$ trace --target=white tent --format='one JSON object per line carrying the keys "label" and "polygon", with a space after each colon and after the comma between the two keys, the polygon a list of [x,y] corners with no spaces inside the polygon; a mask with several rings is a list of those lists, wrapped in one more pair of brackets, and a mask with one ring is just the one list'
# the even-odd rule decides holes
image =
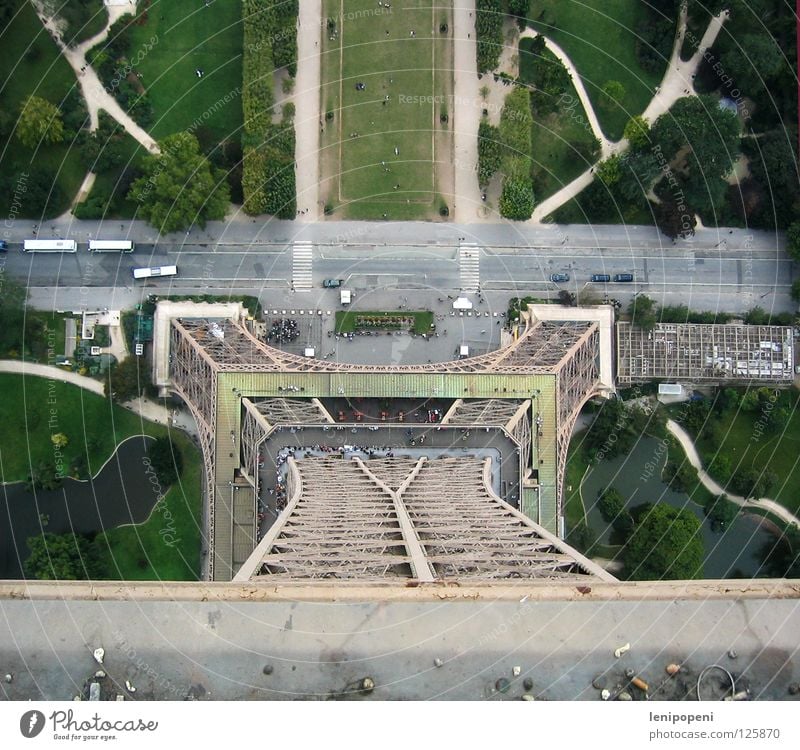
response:
{"label": "white tent", "polygon": [[454,301],[453,306],[453,310],[470,310],[473,308],[473,304],[465,297],[459,297]]}

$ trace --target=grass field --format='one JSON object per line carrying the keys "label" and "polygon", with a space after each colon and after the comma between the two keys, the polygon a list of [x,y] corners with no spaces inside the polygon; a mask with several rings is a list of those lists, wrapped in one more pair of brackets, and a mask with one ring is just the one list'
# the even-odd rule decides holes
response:
{"label": "grass field", "polygon": [[[58,49],[27,0],[16,0],[10,22],[0,32],[3,53],[0,57],[0,110],[11,120],[7,129],[10,134],[24,98],[32,94],[59,105],[77,83],[69,65],[60,55]],[[42,147],[36,150],[25,148],[14,135],[0,141],[0,175],[12,176],[30,172],[35,168],[52,174],[62,193],[61,199],[48,204],[45,217],[57,216],[66,210],[80,185],[85,173],[78,149],[70,147],[68,142]],[[23,196],[18,216],[40,218],[27,207]]]}
{"label": "grass field", "polygon": [[324,42],[322,106],[332,155],[333,185],[328,200],[340,218],[391,219],[428,218],[439,209],[436,162],[441,156],[440,134],[449,127],[441,118],[448,114],[448,95],[452,86],[452,74],[449,69],[450,37],[438,28],[449,20],[449,9],[417,0],[392,6],[389,10],[376,6],[375,0],[354,0],[345,4],[328,1],[325,12],[328,18],[335,19],[337,36],[333,40],[330,27]]}
{"label": "grass field", "polygon": [[[218,142],[228,137],[239,139],[242,123],[241,90],[243,32],[241,20],[241,3],[218,0],[207,5],[201,0],[195,0],[188,9],[185,3],[163,2],[153,4],[148,11],[146,23],[132,29],[130,52],[132,59],[137,60],[136,69],[140,72],[155,114],[154,123],[150,131],[154,137],[159,138],[190,128],[197,118],[201,119],[200,125],[211,131]],[[148,53],[147,46],[154,35],[159,39]],[[198,68],[204,70],[204,77],[198,78],[194,72]],[[224,97],[234,94],[230,102],[219,104]]]}
{"label": "grass field", "polygon": [[[377,311],[336,311],[335,329],[337,333],[349,333],[359,330],[400,330],[405,328],[390,319],[394,318],[413,318],[413,324],[410,329],[413,333],[420,334],[429,333],[434,330],[434,317],[431,311],[416,311],[398,310],[397,312]],[[358,325],[359,319],[387,319],[385,325],[374,323],[370,325]]]}
{"label": "grass field", "polygon": [[[85,455],[91,474],[96,474],[121,441],[132,435],[144,434],[156,437],[167,436],[167,429],[161,425],[149,422],[101,397],[69,384],[12,374],[0,374],[0,423],[16,427],[6,431],[0,443],[0,482],[24,481],[32,466],[44,461],[53,462],[52,432],[63,432],[70,440],[63,452],[66,466],[80,454]],[[108,543],[99,540],[106,577],[130,580],[197,580],[199,568],[202,459],[196,447],[181,433],[173,431],[169,434],[181,450],[184,466],[180,481],[169,489],[164,498],[164,507],[169,510],[174,530],[174,545],[164,544],[163,531],[168,514],[156,510],[144,524],[113,529],[105,533]],[[58,425],[54,428],[47,424],[54,416]]]}
{"label": "grass field", "polygon": [[[558,111],[542,115],[534,110],[532,130],[532,174],[535,197],[539,201],[546,199],[589,168],[599,153],[599,145],[588,123],[588,119],[574,87],[571,83],[560,98]],[[520,80],[530,84],[534,79],[532,68],[540,59],[530,51],[534,40],[525,37],[519,44],[520,68]],[[556,57],[548,50],[541,56],[553,64],[557,63]]]}
{"label": "grass field", "polygon": [[[608,137],[615,140],[620,138],[625,124],[630,117],[641,113],[647,106],[663,74],[654,75],[642,69],[636,57],[636,30],[643,11],[639,0],[532,0],[529,14],[530,26],[546,35],[562,47],[572,60],[580,74],[604,131]],[[622,107],[605,108],[601,105],[603,85],[610,80],[620,81],[626,93]]]}

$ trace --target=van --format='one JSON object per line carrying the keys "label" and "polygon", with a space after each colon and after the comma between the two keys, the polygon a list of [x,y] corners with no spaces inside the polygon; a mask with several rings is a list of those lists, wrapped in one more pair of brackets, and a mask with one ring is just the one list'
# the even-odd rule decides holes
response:
{"label": "van", "polygon": [[619,274],[615,274],[614,278],[614,282],[633,282],[634,278],[633,274],[627,273],[623,273]]}
{"label": "van", "polygon": [[611,276],[607,274],[593,274],[590,279],[591,282],[608,282],[611,280]]}

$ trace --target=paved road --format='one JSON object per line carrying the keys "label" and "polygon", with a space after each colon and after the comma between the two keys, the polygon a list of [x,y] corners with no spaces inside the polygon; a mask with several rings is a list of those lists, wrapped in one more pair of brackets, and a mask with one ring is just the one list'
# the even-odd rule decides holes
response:
{"label": "paved road", "polygon": [[[288,294],[292,283],[292,241],[301,239],[314,241],[312,280],[318,296],[323,278],[342,278],[355,293],[423,289],[446,293],[460,289],[464,278],[459,263],[460,238],[476,244],[480,251],[479,275],[482,290],[513,294],[554,295],[559,288],[547,280],[552,272],[568,272],[572,280],[564,286],[574,291],[588,288],[591,273],[634,273],[634,284],[591,285],[599,292],[626,301],[635,293],[644,293],[665,304],[685,303],[696,309],[742,311],[757,304],[775,311],[794,309],[788,293],[796,270],[783,250],[783,236],[739,230],[700,230],[693,239],[673,243],[651,227],[553,225],[533,228],[508,224],[459,226],[454,224],[357,222],[305,224],[273,221],[256,227],[249,221],[210,224],[207,230],[158,239],[150,227],[134,221],[126,234],[139,242],[134,255],[89,255],[83,248],[75,255],[23,255],[14,242],[24,230],[18,222],[2,233],[13,243],[2,262],[6,272],[25,281],[32,288],[84,288],[84,298],[94,300],[93,287],[117,288],[115,294],[139,298],[143,288],[187,293],[200,290],[219,294],[247,291],[265,296]],[[125,234],[108,223],[100,230],[97,222],[80,222],[71,227],[54,224],[42,228],[38,236],[107,237]],[[130,269],[136,266],[178,264],[179,277],[133,283]]]}

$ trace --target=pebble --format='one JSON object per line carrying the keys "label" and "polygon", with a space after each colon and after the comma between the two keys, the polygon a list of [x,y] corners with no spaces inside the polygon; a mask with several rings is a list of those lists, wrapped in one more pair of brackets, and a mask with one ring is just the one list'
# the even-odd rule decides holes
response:
{"label": "pebble", "polygon": [[632,701],[632,697],[628,692],[624,691],[618,695],[617,700],[622,701]]}
{"label": "pebble", "polygon": [[601,699],[604,701],[608,701],[610,698],[611,694],[609,690],[604,688],[601,692]]}
{"label": "pebble", "polygon": [[104,670],[97,670],[95,674],[95,678],[101,679],[106,677],[106,674]]}
{"label": "pebble", "polygon": [[438,668],[443,666],[443,660],[438,657],[434,659],[434,666]]}
{"label": "pebble", "polygon": [[666,673],[671,676],[673,676],[681,671],[681,665],[674,663],[672,663],[666,666]]}
{"label": "pebble", "polygon": [[125,680],[125,686],[127,690],[131,693],[135,693],[136,689],[129,680]]}
{"label": "pebble", "polygon": [[105,653],[104,649],[101,647],[94,650],[93,654],[94,658],[99,664],[103,663]]}
{"label": "pebble", "polygon": [[263,667],[262,671],[264,675],[270,675],[273,673],[274,669],[272,665],[268,664]]}
{"label": "pebble", "polygon": [[737,658],[738,654],[734,649],[730,649],[727,654],[728,657],[733,660]]}
{"label": "pebble", "polygon": [[533,681],[531,678],[527,677],[523,680],[523,686],[526,691],[530,691],[533,687]]}
{"label": "pebble", "polygon": [[607,679],[606,675],[602,674],[597,676],[593,679],[592,684],[595,689],[601,690],[605,688],[607,684]]}
{"label": "pebble", "polygon": [[512,669],[512,673],[513,677],[518,677],[521,673],[521,667],[519,666],[514,666]]}
{"label": "pebble", "polygon": [[615,650],[614,654],[615,658],[621,658],[621,656],[629,651],[631,647],[630,643],[626,643]]}
{"label": "pebble", "polygon": [[9,673],[7,673],[4,678],[6,683],[11,683],[13,680],[13,675]]}
{"label": "pebble", "polygon": [[500,678],[496,681],[495,686],[498,691],[503,693],[507,692],[510,686],[509,680],[505,678]]}
{"label": "pebble", "polygon": [[535,701],[535,697],[532,694],[526,693],[521,696],[522,701]]}
{"label": "pebble", "polygon": [[361,682],[361,687],[362,691],[367,692],[372,692],[375,687],[375,682],[371,677],[367,676]]}
{"label": "pebble", "polygon": [[625,676],[628,680],[629,679],[633,678],[636,674],[634,669],[632,668],[627,668],[625,671]]}
{"label": "pebble", "polygon": [[789,695],[796,695],[800,694],[800,683],[795,682],[790,684],[788,688]]}

